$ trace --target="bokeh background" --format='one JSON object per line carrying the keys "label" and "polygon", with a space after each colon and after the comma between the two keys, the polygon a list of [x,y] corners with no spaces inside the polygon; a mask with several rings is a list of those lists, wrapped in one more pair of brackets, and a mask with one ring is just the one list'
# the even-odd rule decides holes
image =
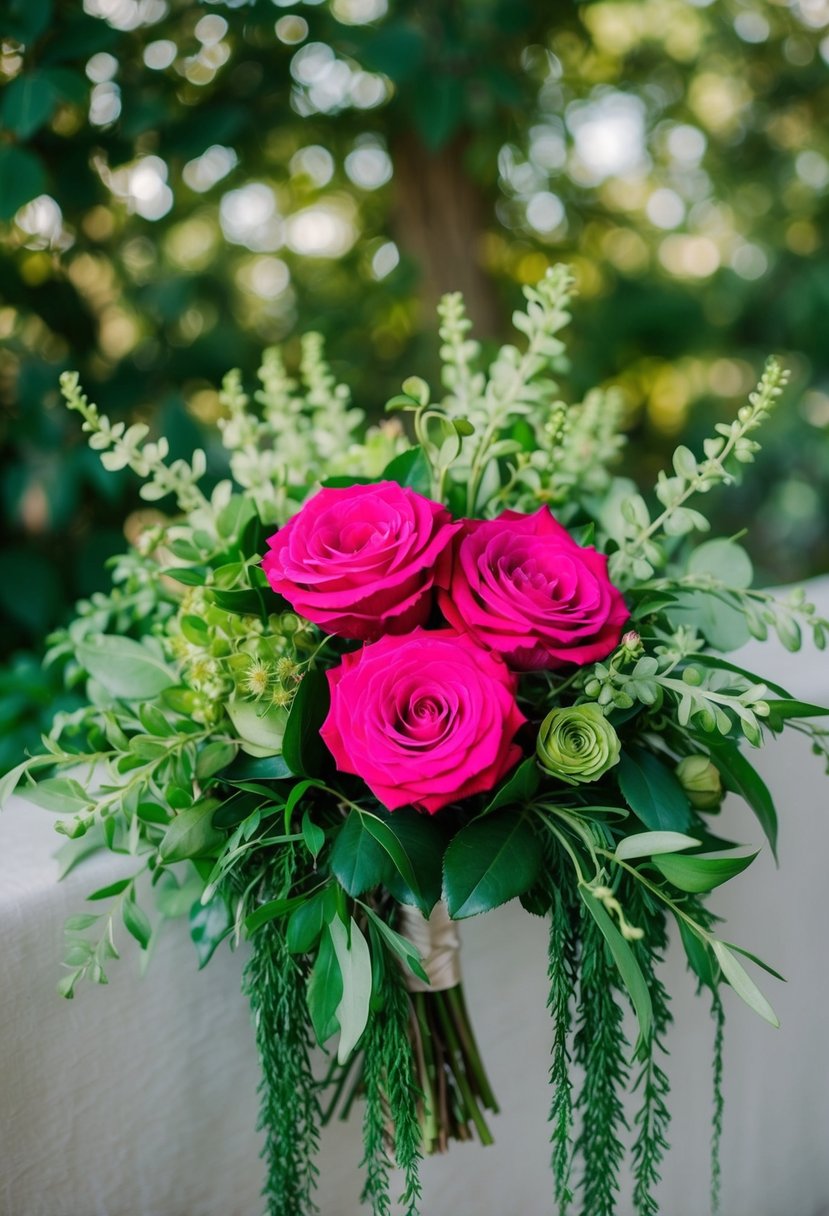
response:
{"label": "bokeh background", "polygon": [[579,287],[566,397],[609,379],[624,389],[630,442],[626,466],[646,487],[680,440],[695,446],[716,420],[736,410],[770,350],[792,367],[793,385],[765,437],[763,457],[743,486],[707,500],[719,531],[736,534],[750,520],[747,543],[763,583],[786,582],[829,570],[829,256],[829,0],[315,0],[198,3],[174,0],[4,0],[0,4],[0,493],[5,528],[0,561],[0,766],[10,763],[65,698],[59,672],[41,673],[38,656],[45,634],[106,581],[105,559],[124,546],[124,525],[139,503],[131,475],[106,474],[58,400],[59,371],[77,367],[89,394],[114,418],[141,419],[169,438],[174,456],[206,444],[217,477],[223,457],[206,430],[219,414],[218,382],[232,365],[254,374],[262,347],[279,341],[294,360],[300,331],[323,331],[337,372],[363,408],[376,415],[407,373],[430,374],[435,360],[434,303],[444,290],[463,289],[480,337],[493,343],[507,338],[520,290],[560,259],[574,265]]}

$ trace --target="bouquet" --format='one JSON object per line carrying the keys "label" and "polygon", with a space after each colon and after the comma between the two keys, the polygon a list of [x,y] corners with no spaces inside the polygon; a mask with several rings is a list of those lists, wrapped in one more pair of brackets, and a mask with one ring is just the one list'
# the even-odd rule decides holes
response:
{"label": "bouquet", "polygon": [[[623,1093],[631,1086],[641,1103],[633,1128],[634,1210],[650,1216],[668,1134],[668,1083],[662,1063],[672,1011],[659,969],[671,925],[716,1019],[713,1192],[716,1207],[724,986],[773,1025],[777,1019],[747,965],[772,969],[723,937],[706,895],[742,872],[757,855],[729,842],[720,807],[727,789],[747,800],[772,851],[778,834],[774,800],[745,753],[788,726],[811,735],[816,753],[828,756],[827,733],[809,721],[823,713],[723,656],[772,629],[793,650],[806,629],[823,648],[829,626],[799,592],[781,601],[753,588],[750,558],[733,539],[709,539],[700,496],[738,478],[787,379],[774,359],[736,420],[719,424],[699,455],[680,445],[648,501],[612,470],[621,450],[619,396],[601,388],[569,407],[558,396],[572,278],[553,267],[513,318],[523,342],[497,351],[486,373],[458,294],[440,304],[441,393],[414,376],[387,405],[396,416],[369,428],[325,362],[320,336],[306,335],[296,380],[276,349],[265,352],[252,401],[237,371],[225,378],[219,427],[232,480],[208,480],[206,453],[171,462],[164,437],[149,441],[147,426],[112,423],[65,373],[61,388],[107,470],[133,469],[150,507],[136,523],[134,547],[113,562],[113,591],[91,597],[48,652],[87,693],[83,709],[58,715],[40,753],[22,761],[2,787],[59,814],[64,870],[100,848],[132,858],[133,873],[89,895],[90,909],[69,919],[62,994],[71,998],[83,980],[102,984],[126,933],[147,956],[169,920],[185,920],[202,966],[223,941],[246,942],[242,983],[249,999],[262,1070],[261,1114],[270,1216],[301,1216],[314,1210],[315,1150],[325,1120],[362,1108],[366,1202],[377,1216],[390,1212],[390,1168],[402,1170],[405,1210],[418,1213],[420,1159],[458,1139],[492,1140],[488,1113],[498,1111],[459,976],[457,923],[515,899],[549,923],[553,1198],[562,1213],[577,1199],[584,1216],[613,1216],[622,1159]],[[635,1041],[625,1038],[626,1004],[636,1013]]]}

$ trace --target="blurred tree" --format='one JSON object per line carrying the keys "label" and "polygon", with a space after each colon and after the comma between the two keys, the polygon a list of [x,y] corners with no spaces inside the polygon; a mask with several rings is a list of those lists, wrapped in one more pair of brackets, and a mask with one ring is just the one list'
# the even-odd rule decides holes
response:
{"label": "blurred tree", "polygon": [[521,284],[538,278],[552,259],[575,264],[582,296],[573,349],[572,393],[612,376],[623,384],[641,473],[649,479],[680,431],[692,442],[746,391],[766,350],[778,349],[794,367],[798,386],[777,421],[759,477],[721,508],[726,531],[752,516],[754,553],[764,576],[786,578],[829,567],[829,545],[822,517],[829,484],[829,355],[823,333],[829,290],[829,266],[824,249],[829,178],[829,1],[588,0],[551,6],[538,0],[360,0],[196,4],[167,0],[4,0],[0,29],[0,221],[6,225],[0,264],[2,500],[11,538],[0,556],[4,648],[37,640],[75,598],[99,585],[103,558],[123,544],[118,521],[132,504],[130,481],[102,473],[56,400],[57,373],[71,364],[111,414],[146,418],[183,452],[218,412],[217,381],[232,364],[252,370],[261,347],[307,328],[324,331],[339,369],[365,406],[376,411],[404,372],[424,365],[419,335],[434,328],[431,309],[441,291],[462,288],[483,337],[503,337]]}

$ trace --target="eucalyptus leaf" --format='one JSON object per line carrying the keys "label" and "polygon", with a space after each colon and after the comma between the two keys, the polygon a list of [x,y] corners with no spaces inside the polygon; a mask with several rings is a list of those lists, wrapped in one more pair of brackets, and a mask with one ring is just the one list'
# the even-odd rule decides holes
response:
{"label": "eucalyptus leaf", "polygon": [[727,539],[718,538],[704,542],[692,551],[688,564],[688,573],[695,575],[708,575],[728,587],[736,589],[748,589],[753,581],[753,568],[750,557],[743,548],[735,542]]}

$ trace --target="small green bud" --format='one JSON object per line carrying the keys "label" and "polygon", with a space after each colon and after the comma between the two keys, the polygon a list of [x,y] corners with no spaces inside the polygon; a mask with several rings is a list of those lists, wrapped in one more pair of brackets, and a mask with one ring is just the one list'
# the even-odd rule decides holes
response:
{"label": "small green bud", "polygon": [[700,686],[702,683],[702,675],[697,667],[688,667],[683,671],[682,676],[684,682],[691,686]]}
{"label": "small green bud", "polygon": [[539,763],[547,773],[570,785],[595,781],[619,761],[621,750],[620,742],[614,729],[597,705],[586,704],[568,708],[554,709],[546,717],[540,727],[536,750]]}
{"label": "small green bud", "polygon": [[724,792],[719,771],[707,756],[696,754],[684,758],[677,767],[676,772],[677,777],[692,806],[699,810],[717,810],[724,796]]}

